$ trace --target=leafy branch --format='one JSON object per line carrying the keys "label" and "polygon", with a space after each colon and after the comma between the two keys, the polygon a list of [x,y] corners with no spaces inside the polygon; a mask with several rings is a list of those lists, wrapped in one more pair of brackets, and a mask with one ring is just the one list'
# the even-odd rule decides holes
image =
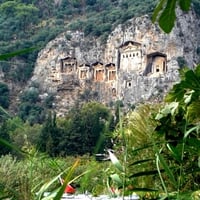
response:
{"label": "leafy branch", "polygon": [[152,18],[153,23],[155,23],[157,20],[161,29],[166,33],[170,33],[172,29],[174,26],[176,18],[176,9],[177,3],[183,11],[189,11],[191,3],[191,0],[160,0],[160,1],[157,5],[154,11]]}

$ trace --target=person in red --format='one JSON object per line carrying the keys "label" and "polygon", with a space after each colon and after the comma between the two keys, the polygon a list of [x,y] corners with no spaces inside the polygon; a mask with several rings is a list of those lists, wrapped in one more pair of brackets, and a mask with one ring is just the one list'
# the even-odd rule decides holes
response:
{"label": "person in red", "polygon": [[[68,184],[65,189],[64,192],[65,193],[70,194],[74,194],[76,191],[75,187],[71,184]],[[60,176],[59,179],[60,182],[62,186],[64,182],[64,181]]]}
{"label": "person in red", "polygon": [[77,191],[76,190],[72,185],[68,184],[65,189],[65,193],[72,194],[73,194]]}

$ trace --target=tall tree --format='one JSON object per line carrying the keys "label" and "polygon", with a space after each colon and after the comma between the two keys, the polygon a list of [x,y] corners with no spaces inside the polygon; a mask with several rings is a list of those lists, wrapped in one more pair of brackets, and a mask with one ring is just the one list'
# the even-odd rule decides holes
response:
{"label": "tall tree", "polygon": [[[8,132],[7,125],[6,127],[6,122],[4,122],[0,127],[0,139],[2,139],[9,143],[10,142],[11,142]],[[1,144],[1,141],[0,144],[0,156],[3,155],[7,154],[11,152],[11,149],[8,148],[8,146],[4,145]]]}
{"label": "tall tree", "polygon": [[47,118],[46,123],[45,123],[40,135],[38,143],[38,146],[40,150],[48,153],[49,155],[54,156],[58,156],[60,152],[59,145],[59,144],[62,140],[62,138],[60,134],[61,132],[59,128],[57,127],[56,120],[56,115],[54,112],[53,114],[50,112]]}
{"label": "tall tree", "polygon": [[82,138],[83,142],[82,144],[83,152],[87,152],[92,153],[99,150],[98,147],[98,144],[100,148],[101,147],[105,141],[105,135],[104,130],[105,132],[106,124],[110,122],[109,121],[110,114],[108,108],[96,102],[89,102],[82,107],[81,112],[81,118],[82,134]]}
{"label": "tall tree", "polygon": [[37,15],[39,10],[34,5],[30,4],[29,5],[23,4],[18,4],[16,7],[16,19],[19,20],[21,28],[25,33],[26,31],[26,30],[30,29],[33,24],[37,23],[38,17]]}
{"label": "tall tree", "polygon": [[0,81],[0,106],[2,106],[4,108],[8,108],[9,106],[9,89],[8,87],[5,83],[1,83]]}

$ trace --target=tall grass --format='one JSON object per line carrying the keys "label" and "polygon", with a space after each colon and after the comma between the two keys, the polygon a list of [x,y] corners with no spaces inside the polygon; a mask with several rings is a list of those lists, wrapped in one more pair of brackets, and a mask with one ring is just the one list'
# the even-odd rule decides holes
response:
{"label": "tall grass", "polygon": [[[49,192],[55,188],[59,188],[60,186],[58,179],[54,179],[57,175],[63,174],[63,177],[66,178],[67,170],[71,168],[75,162],[75,158],[70,158],[68,162],[66,159],[53,158],[49,158],[47,155],[39,153],[34,150],[23,159],[19,160],[10,155],[2,156],[0,159],[0,191],[1,199],[3,199],[3,196],[15,199],[16,200],[22,200],[20,199],[27,200],[36,199],[36,193],[41,192],[41,187],[54,178],[53,183],[54,184],[50,184]],[[75,172],[74,176],[78,176]],[[81,173],[79,170],[79,176]],[[67,180],[70,178],[68,176]],[[69,171],[68,174],[69,176]]]}

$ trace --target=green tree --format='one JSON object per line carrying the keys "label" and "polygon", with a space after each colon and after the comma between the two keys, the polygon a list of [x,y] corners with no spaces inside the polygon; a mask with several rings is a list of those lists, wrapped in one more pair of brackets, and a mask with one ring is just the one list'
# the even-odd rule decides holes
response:
{"label": "green tree", "polygon": [[32,25],[36,23],[38,19],[38,15],[37,15],[39,10],[32,4],[26,4],[20,3],[16,1],[8,1],[1,4],[0,5],[0,10],[2,14],[3,14],[5,19],[9,21],[9,19],[14,18],[20,28],[21,31],[22,29],[25,33],[27,28],[28,31]]}
{"label": "green tree", "polygon": [[61,150],[59,145],[62,140],[62,134],[61,130],[57,127],[56,119],[56,115],[55,113],[53,114],[50,112],[43,127],[41,131],[41,133],[38,140],[38,148],[42,151],[47,153],[51,156],[56,156],[60,155]]}
{"label": "green tree", "polygon": [[108,123],[109,123],[110,115],[108,108],[96,102],[90,102],[88,103],[83,105],[82,109],[81,110],[81,121],[82,131],[83,152],[94,153],[95,151],[97,152],[102,149],[103,146],[106,139],[105,131],[109,130],[105,130]]}
{"label": "green tree", "polygon": [[33,87],[28,90],[26,90],[21,94],[20,98],[21,102],[20,103],[18,112],[18,116],[25,121],[27,121],[31,124],[33,125],[35,123],[41,123],[44,121],[45,117],[45,110],[43,104],[45,104],[45,102],[43,103],[40,102],[39,93],[38,89],[34,87]]}
{"label": "green tree", "polygon": [[[11,142],[10,135],[9,137],[7,126],[5,121],[2,125],[1,123],[0,130],[0,139],[2,139],[8,142]],[[5,145],[2,145],[0,142],[0,156],[3,155],[7,154],[11,152],[11,149],[9,148]]]}
{"label": "green tree", "polygon": [[3,14],[8,16],[9,15],[13,15],[14,16],[16,9],[16,7],[18,3],[15,1],[5,1],[5,2],[0,4],[0,12]]}
{"label": "green tree", "polygon": [[[28,149],[32,147],[37,145],[39,134],[41,131],[41,125],[37,124],[31,125],[28,123],[24,123],[23,120],[18,117],[13,117],[15,118],[10,118],[6,120],[2,123],[0,134],[8,135],[9,142],[12,142],[13,145],[16,146],[21,149]],[[0,137],[4,139],[4,137],[1,137],[0,135]]]}
{"label": "green tree", "polygon": [[16,21],[17,19],[20,23],[21,28],[25,33],[26,31],[26,30],[30,29],[33,24],[35,24],[37,22],[38,18],[37,14],[39,10],[33,5],[31,4],[28,5],[24,4],[18,4],[16,7]]}
{"label": "green tree", "polygon": [[39,92],[37,88],[31,88],[27,90],[26,90],[21,94],[20,99],[22,102],[26,102],[35,103],[37,102],[39,98],[38,95],[39,97]]}
{"label": "green tree", "polygon": [[4,108],[8,108],[9,106],[9,89],[8,87],[5,83],[1,83],[0,81],[0,106],[2,106]]}
{"label": "green tree", "polygon": [[95,102],[89,102],[82,106],[76,105],[69,113],[66,118],[59,118],[57,119],[50,114],[44,125],[40,136],[39,145],[41,150],[47,152],[52,156],[61,155],[82,155],[87,153],[92,154],[103,150],[106,146],[109,147],[111,146],[110,138],[111,140],[111,133],[113,129],[113,118],[108,109],[104,106],[99,103]]}

